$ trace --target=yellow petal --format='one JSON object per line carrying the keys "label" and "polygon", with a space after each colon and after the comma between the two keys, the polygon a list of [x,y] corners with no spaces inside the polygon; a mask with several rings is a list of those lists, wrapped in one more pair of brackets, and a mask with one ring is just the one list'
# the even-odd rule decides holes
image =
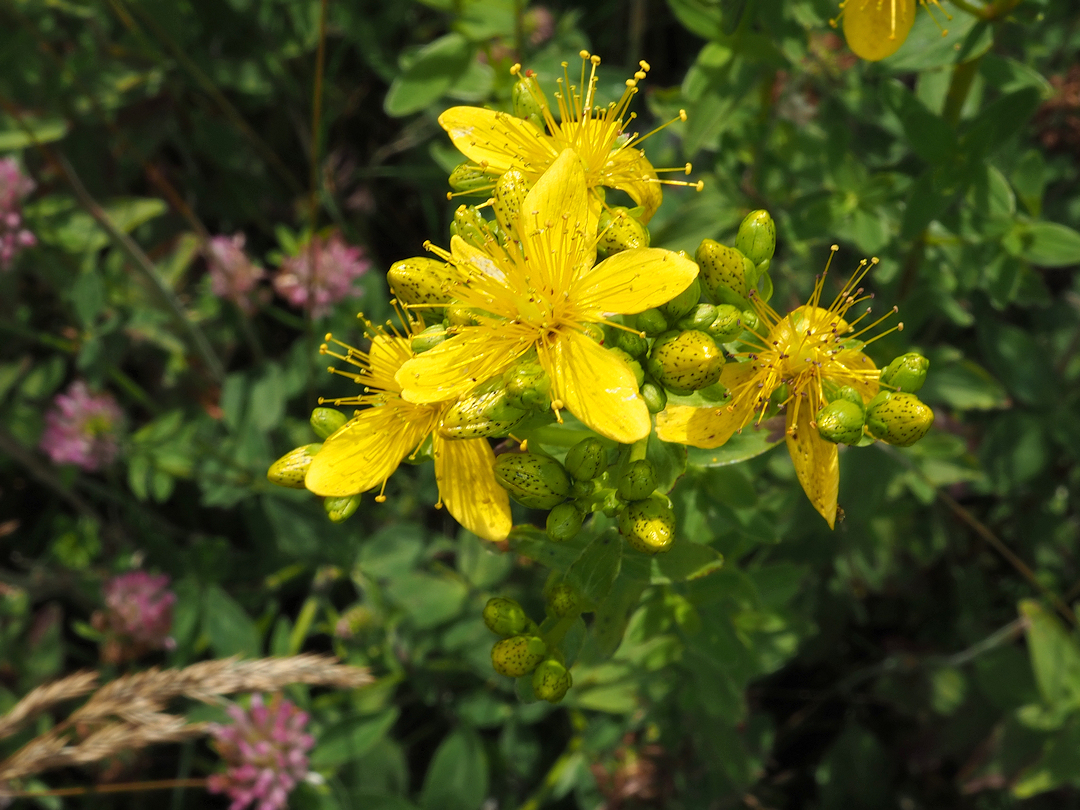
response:
{"label": "yellow petal", "polygon": [[539,172],[556,157],[556,152],[545,135],[528,122],[501,112],[475,107],[460,106],[447,109],[439,118],[440,125],[446,130],[455,146],[470,160],[480,165],[490,174],[501,174],[515,165]]}
{"label": "yellow petal", "polygon": [[699,272],[697,264],[671,251],[657,248],[646,248],[623,251],[611,256],[574,281],[570,291],[570,299],[584,308],[590,308],[597,312],[628,314],[637,313],[667,302],[687,288]]}
{"label": "yellow petal", "polygon": [[849,381],[845,380],[843,384],[851,385],[867,400],[871,399],[879,392],[879,373],[873,361],[861,351],[853,349],[845,349],[836,354],[834,359],[848,369],[858,373]]}
{"label": "yellow petal", "polygon": [[565,290],[579,267],[582,256],[595,248],[595,222],[591,224],[584,170],[578,153],[572,149],[565,149],[529,192],[521,205],[519,230],[525,253],[535,271],[541,274],[541,283],[552,289]]}
{"label": "yellow petal", "polygon": [[305,487],[319,496],[346,496],[366,491],[380,485],[392,474],[403,459],[416,448],[435,427],[435,414],[431,408],[419,408],[395,398],[385,404],[365,410],[328,438],[314,458],[305,478]]}
{"label": "yellow petal", "polygon": [[733,434],[744,426],[753,415],[744,409],[736,409],[729,406],[714,408],[701,408],[679,405],[670,405],[657,416],[656,427],[657,436],[663,441],[710,449],[720,446],[729,440]]}
{"label": "yellow petal", "polygon": [[880,60],[894,53],[903,43],[909,35],[915,16],[916,0],[847,0],[842,17],[843,29],[848,46],[855,54],[868,61]]}
{"label": "yellow petal", "polygon": [[[788,403],[788,430],[786,441],[800,483],[813,506],[826,520],[830,528],[834,527],[836,515],[839,477],[837,445],[822,439],[816,428],[810,424],[813,414],[806,400],[798,403],[794,401]],[[799,404],[797,420],[794,416],[795,406]]]}
{"label": "yellow petal", "polygon": [[552,382],[552,401],[558,400],[581,421],[600,434],[620,443],[629,444],[646,437],[652,428],[647,408],[639,395],[634,375],[624,362],[588,337],[576,332],[566,332],[559,335],[551,345],[538,347],[538,356]]}
{"label": "yellow petal", "polygon": [[456,398],[470,391],[478,384],[502,372],[531,347],[532,343],[520,337],[520,333],[486,326],[463,327],[456,336],[406,362],[397,373],[396,380],[402,389],[402,396],[406,401],[416,403],[433,403]]}
{"label": "yellow petal", "polygon": [[626,192],[636,203],[645,209],[640,219],[646,225],[650,220],[662,201],[662,189],[652,165],[645,157],[642,150],[634,149],[622,149],[611,156],[604,168],[603,173],[605,180],[604,184]]}
{"label": "yellow petal", "polygon": [[434,438],[435,473],[441,498],[450,514],[464,527],[485,540],[500,541],[506,538],[512,525],[507,491],[497,483],[493,470],[495,459],[491,447],[485,439],[458,440],[445,439],[436,434]]}

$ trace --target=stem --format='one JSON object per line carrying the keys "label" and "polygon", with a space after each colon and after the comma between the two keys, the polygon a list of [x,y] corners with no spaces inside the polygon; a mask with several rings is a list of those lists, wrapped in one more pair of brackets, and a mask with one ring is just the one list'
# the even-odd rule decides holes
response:
{"label": "stem", "polygon": [[565,750],[552,765],[539,788],[520,806],[519,810],[538,810],[555,787],[562,779],[565,771],[573,762],[582,743],[582,739],[579,733],[570,739]]}
{"label": "stem", "polygon": [[944,106],[943,117],[952,127],[956,128],[960,120],[962,109],[966,101],[981,60],[981,56],[974,59],[954,66]]}
{"label": "stem", "polygon": [[574,625],[581,614],[581,611],[575,611],[561,618],[548,632],[543,634],[542,638],[548,646],[550,648],[557,646],[563,639],[570,628]]}
{"label": "stem", "polygon": [[75,796],[168,789],[194,787],[205,788],[207,779],[203,778],[188,778],[98,785],[86,787],[74,787],[35,791],[14,791],[2,793],[3,797],[20,798],[55,796]]}

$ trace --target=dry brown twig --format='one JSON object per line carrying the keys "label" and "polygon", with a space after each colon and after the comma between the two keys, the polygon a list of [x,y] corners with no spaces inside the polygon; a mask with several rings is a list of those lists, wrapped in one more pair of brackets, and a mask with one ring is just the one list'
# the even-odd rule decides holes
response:
{"label": "dry brown twig", "polygon": [[340,664],[330,656],[306,654],[296,656],[252,660],[226,659],[198,663],[182,669],[161,670],[153,669],[124,676],[96,689],[97,673],[78,673],[32,691],[6,715],[0,717],[0,739],[11,734],[31,718],[65,701],[93,692],[90,698],[56,727],[35,738],[0,763],[0,800],[5,794],[5,783],[53,768],[97,762],[157,743],[178,742],[207,734],[208,723],[187,723],[184,717],[165,713],[166,703],[179,697],[214,703],[224,695],[245,692],[272,692],[294,683],[356,689],[374,681],[367,669]]}

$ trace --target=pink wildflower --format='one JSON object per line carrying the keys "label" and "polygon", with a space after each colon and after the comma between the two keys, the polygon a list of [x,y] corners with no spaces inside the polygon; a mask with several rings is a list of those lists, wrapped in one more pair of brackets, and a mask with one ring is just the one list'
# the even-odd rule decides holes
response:
{"label": "pink wildflower", "polygon": [[298,255],[286,257],[273,280],[274,290],[296,308],[310,308],[313,317],[318,318],[328,314],[333,304],[346,298],[359,296],[363,292],[353,287],[353,281],[364,274],[371,266],[362,248],[348,245],[337,231],[326,237],[316,236],[301,248]]}
{"label": "pink wildflower", "polygon": [[226,773],[211,775],[208,780],[208,789],[214,793],[226,793],[232,800],[229,810],[242,810],[254,804],[256,810],[279,810],[286,807],[288,795],[308,774],[308,752],[314,744],[314,739],[303,731],[309,716],[279,695],[275,696],[268,707],[264,705],[262,695],[252,695],[250,710],[246,712],[237,705],[229,706],[228,713],[235,723],[227,726],[212,723],[211,732],[215,738],[214,746],[227,765]]}
{"label": "pink wildflower", "polygon": [[214,295],[231,300],[247,312],[251,312],[253,308],[251,293],[259,281],[266,275],[265,270],[252,262],[244,252],[245,238],[244,234],[238,233],[231,237],[225,236],[217,236],[210,239],[206,247],[206,255],[211,278],[211,288]]}
{"label": "pink wildflower", "polygon": [[84,382],[76,381],[63,393],[56,396],[52,409],[45,415],[45,428],[40,443],[41,449],[57,464],[67,463],[76,465],[87,471],[95,471],[110,464],[119,452],[118,435],[124,414],[111,394],[92,395]]}
{"label": "pink wildflower", "polygon": [[555,18],[551,11],[545,6],[536,6],[526,11],[522,20],[524,33],[528,35],[529,41],[532,46],[538,46],[551,39],[555,28]]}
{"label": "pink wildflower", "polygon": [[33,233],[24,227],[20,207],[22,199],[34,190],[35,184],[32,179],[23,174],[14,158],[0,159],[0,270],[6,270],[10,268],[16,256],[23,250],[36,244],[36,238]]}
{"label": "pink wildflower", "polygon": [[103,588],[106,611],[97,612],[92,619],[93,626],[107,635],[101,655],[107,661],[113,663],[134,659],[152,650],[175,648],[175,642],[169,635],[172,624],[172,608],[177,596],[168,589],[170,578],[165,575],[152,575],[144,571],[138,570],[117,576],[108,581]]}

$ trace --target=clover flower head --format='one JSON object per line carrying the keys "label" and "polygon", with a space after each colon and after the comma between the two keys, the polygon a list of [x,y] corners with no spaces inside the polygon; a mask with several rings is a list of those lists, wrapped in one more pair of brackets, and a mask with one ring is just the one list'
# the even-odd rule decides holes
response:
{"label": "clover flower head", "polygon": [[269,705],[265,705],[261,695],[252,695],[249,711],[233,704],[227,711],[233,722],[229,725],[213,724],[210,729],[214,739],[213,745],[227,765],[226,772],[208,777],[208,788],[213,793],[224,793],[231,799],[230,810],[244,810],[249,807],[259,810],[279,810],[286,807],[289,793],[309,774],[307,753],[314,745],[314,738],[304,731],[309,716],[279,695],[272,698]]}
{"label": "clover flower head", "polygon": [[253,302],[250,294],[260,280],[266,275],[265,270],[252,262],[244,251],[245,237],[241,232],[231,236],[216,236],[211,238],[206,245],[206,254],[211,280],[211,289],[215,296],[229,299],[249,313],[253,307]]}
{"label": "clover flower head", "polygon": [[95,625],[110,636],[105,657],[113,661],[136,657],[151,650],[175,648],[175,642],[169,635],[172,625],[172,609],[177,597],[169,588],[170,581],[168,575],[154,575],[138,570],[116,576],[107,582],[103,588],[106,611],[95,616]]}
{"label": "clover flower head", "polygon": [[338,231],[327,236],[316,235],[303,245],[298,254],[285,259],[273,280],[275,291],[295,307],[310,310],[313,317],[318,318],[328,314],[333,304],[345,299],[357,297],[363,293],[352,284],[371,267],[362,247],[348,245]]}
{"label": "clover flower head", "polygon": [[45,428],[40,443],[41,449],[57,464],[74,464],[87,471],[96,471],[110,464],[119,453],[118,437],[123,420],[123,412],[111,394],[92,395],[84,382],[76,381],[63,393],[56,396],[52,409],[45,415]]}
{"label": "clover flower head", "polygon": [[896,312],[896,308],[867,326],[859,325],[870,313],[870,308],[849,322],[845,315],[854,307],[873,298],[857,285],[878,260],[864,261],[827,308],[820,303],[828,268],[818,278],[808,303],[782,316],[752,293],[751,301],[760,320],[751,349],[734,355],[743,362],[729,362],[724,368],[719,382],[727,389],[726,401],[718,407],[702,408],[671,404],[657,417],[657,436],[665,441],[707,448],[718,447],[756,418],[760,421],[778,393],[786,410],[786,442],[799,479],[810,501],[832,527],[836,518],[839,475],[837,446],[821,438],[814,418],[826,402],[826,390],[831,387],[853,387],[866,403],[878,393],[880,372],[862,349],[872,341],[903,327],[902,323],[865,341],[861,337]]}
{"label": "clover flower head", "polygon": [[10,268],[16,256],[23,250],[36,244],[36,238],[32,232],[24,227],[20,208],[22,199],[33,191],[35,184],[31,178],[23,174],[15,158],[0,159],[0,270],[6,270]]}
{"label": "clover flower head", "polygon": [[539,5],[528,9],[523,16],[522,21],[523,32],[528,36],[529,43],[535,47],[541,45],[553,37],[555,26],[555,17],[547,6]]}

